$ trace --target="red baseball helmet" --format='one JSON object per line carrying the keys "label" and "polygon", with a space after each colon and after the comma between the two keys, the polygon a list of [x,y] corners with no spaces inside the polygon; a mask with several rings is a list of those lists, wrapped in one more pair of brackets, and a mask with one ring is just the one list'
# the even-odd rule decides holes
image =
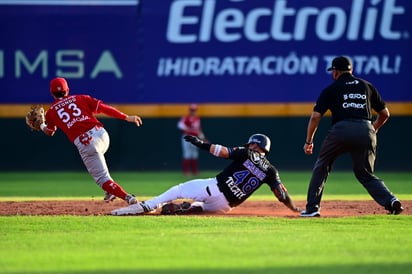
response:
{"label": "red baseball helmet", "polygon": [[69,91],[69,88],[67,82],[64,78],[56,77],[58,78],[55,78],[50,81],[50,91],[53,95],[57,95],[62,96],[68,95]]}

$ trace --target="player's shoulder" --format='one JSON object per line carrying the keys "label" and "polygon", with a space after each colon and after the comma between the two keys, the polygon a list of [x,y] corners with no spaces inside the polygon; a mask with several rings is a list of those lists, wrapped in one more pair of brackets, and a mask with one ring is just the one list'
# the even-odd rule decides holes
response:
{"label": "player's shoulder", "polygon": [[79,95],[74,95],[77,101],[88,102],[100,102],[100,100],[95,98],[90,95],[86,94],[77,94]]}
{"label": "player's shoulder", "polygon": [[92,98],[92,96],[87,94],[77,94],[72,96],[75,96],[73,97],[80,98]]}

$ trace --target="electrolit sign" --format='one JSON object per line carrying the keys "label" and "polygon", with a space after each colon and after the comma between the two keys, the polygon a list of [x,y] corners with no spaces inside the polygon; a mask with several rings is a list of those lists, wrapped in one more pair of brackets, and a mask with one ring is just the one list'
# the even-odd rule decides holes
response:
{"label": "electrolit sign", "polygon": [[[199,0],[192,1],[175,1],[171,4],[168,19],[166,39],[172,43],[210,42],[214,40],[224,43],[229,43],[244,40],[251,42],[261,42],[270,40],[279,41],[301,41],[307,39],[311,31],[319,41],[337,41],[343,38],[350,40],[372,40],[376,38],[381,38],[387,40],[399,40],[403,34],[401,30],[395,30],[392,25],[395,17],[405,15],[405,7],[396,5],[395,0],[383,1],[381,13],[378,8],[379,1],[371,1],[370,6],[365,6],[365,0],[345,1],[345,4],[351,4],[347,9],[335,6],[325,6],[317,7],[309,6],[295,7],[289,6],[287,0],[274,1],[272,6],[267,7],[258,5],[263,5],[263,1],[252,1],[257,5],[243,11],[241,6],[232,5],[218,10],[216,6],[216,0],[203,1]],[[198,13],[189,13],[189,9],[199,9]],[[191,28],[195,31],[184,32],[184,28]],[[288,20],[291,24],[291,28],[286,27]],[[267,22],[259,27],[259,22]],[[244,1],[230,1],[234,2],[246,2]]]}
{"label": "electrolit sign", "polygon": [[[394,101],[411,100],[412,96],[406,89],[406,65],[412,61],[409,50],[412,21],[410,16],[411,2],[397,0],[375,1],[358,0],[348,1],[293,1],[281,0],[275,1],[243,0],[196,0],[190,1],[171,1],[165,19],[155,14],[148,15],[144,13],[163,1],[144,2],[143,9],[146,24],[153,27],[145,30],[145,43],[151,46],[145,54],[146,75],[152,78],[145,80],[145,87],[151,90],[158,90],[161,84],[175,96],[176,101],[190,101],[196,98],[202,101],[211,102],[300,102],[313,101],[321,90],[332,80],[326,71],[335,55],[347,55],[353,59],[355,74],[371,81],[377,86],[386,99]],[[160,100],[154,93],[149,96],[154,100]]]}
{"label": "electrolit sign", "polygon": [[412,0],[328,0],[306,1],[278,0],[151,0],[135,1],[129,0],[115,1],[111,0],[81,1],[70,0],[54,1],[39,1],[33,0],[29,6],[15,3],[23,1],[0,1],[0,32],[9,36],[0,43],[0,103],[28,103],[49,101],[48,83],[51,78],[58,76],[68,78],[72,91],[86,92],[113,103],[179,103],[238,102],[242,103],[265,102],[313,102],[324,87],[333,81],[326,69],[336,55],[345,55],[351,57],[354,65],[354,74],[370,81],[376,85],[386,101],[412,101],[412,94],[407,89],[407,70],[412,61],[410,50],[412,21],[411,16]]}

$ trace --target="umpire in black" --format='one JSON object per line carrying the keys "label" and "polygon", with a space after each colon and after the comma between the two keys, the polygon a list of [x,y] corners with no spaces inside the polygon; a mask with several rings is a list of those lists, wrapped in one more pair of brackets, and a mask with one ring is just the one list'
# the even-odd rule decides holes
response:
{"label": "umpire in black", "polygon": [[[360,78],[355,77],[352,73],[353,69],[351,60],[343,55],[333,59],[332,66],[327,70],[332,72],[334,82],[324,89],[319,96],[308,123],[306,141],[303,149],[306,155],[313,154],[313,139],[321,118],[328,109],[332,115],[332,125],[320,148],[319,155],[314,167],[311,180],[308,188],[306,209],[300,213],[302,217],[320,217],[320,203],[327,178],[337,157],[347,152],[351,155],[354,173],[359,182],[363,185],[374,200],[392,214],[400,214],[403,210],[401,203],[387,187],[381,179],[374,175],[374,166],[376,154],[377,141],[376,134],[378,130],[389,118],[389,111],[376,88],[370,83]],[[372,123],[372,108],[378,115]]]}

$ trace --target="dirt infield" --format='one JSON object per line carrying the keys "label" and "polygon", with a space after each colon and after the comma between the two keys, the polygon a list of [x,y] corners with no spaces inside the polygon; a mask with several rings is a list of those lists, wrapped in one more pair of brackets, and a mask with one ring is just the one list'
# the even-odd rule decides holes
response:
{"label": "dirt infield", "polygon": [[[99,200],[81,200],[77,201],[69,200],[57,201],[32,201],[16,202],[12,201],[0,202],[0,216],[27,215],[63,215],[90,216],[109,215],[112,209],[126,206],[125,201],[116,200],[110,203],[105,203]],[[388,213],[373,201],[323,201],[321,211],[322,217],[336,217],[351,216],[374,215],[384,215]],[[267,201],[247,201],[224,216],[256,216],[289,217],[297,217],[298,213],[292,212],[279,202]],[[402,214],[408,215],[412,215],[411,206],[412,208],[412,201],[403,201],[402,204],[405,209]],[[304,207],[304,202],[297,202],[297,206]],[[224,215],[222,214],[201,214],[206,216],[215,215]]]}

